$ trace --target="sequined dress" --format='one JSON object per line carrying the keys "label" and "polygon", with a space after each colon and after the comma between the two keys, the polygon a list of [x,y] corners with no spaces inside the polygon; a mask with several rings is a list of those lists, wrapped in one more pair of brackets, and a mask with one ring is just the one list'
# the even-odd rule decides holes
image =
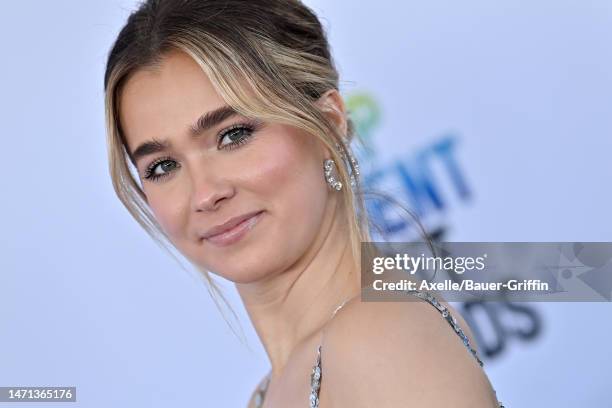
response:
{"label": "sequined dress", "polygon": [[[429,293],[414,290],[412,291],[406,291],[406,293],[413,295],[426,301],[438,310],[442,316],[449,324],[461,339],[463,343],[482,368],[483,363],[477,354],[476,350],[471,347],[468,338],[463,331],[458,325],[456,319],[450,313],[446,307],[440,303],[434,296]],[[312,369],[311,376],[311,390],[309,398],[309,408],[319,408],[319,392],[322,374],[321,367],[321,344],[317,349],[316,361]],[[269,376],[267,376],[258,387],[255,396],[255,408],[261,408],[269,382]],[[331,317],[346,303],[346,300],[335,310]],[[505,408],[502,402],[498,401],[498,408]]]}

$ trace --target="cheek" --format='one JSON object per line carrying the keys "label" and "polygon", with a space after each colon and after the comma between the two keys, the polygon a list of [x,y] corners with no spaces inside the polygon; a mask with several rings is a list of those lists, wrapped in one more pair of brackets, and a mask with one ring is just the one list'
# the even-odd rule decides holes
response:
{"label": "cheek", "polygon": [[276,143],[260,143],[249,159],[245,159],[234,184],[242,187],[247,203],[241,202],[246,208],[265,209],[267,213],[261,224],[262,227],[255,238],[237,252],[217,253],[212,248],[206,257],[213,271],[232,281],[246,283],[287,269],[303,256],[315,240],[324,219],[328,195],[323,170],[323,163],[309,146],[286,134],[279,134],[273,139]]}
{"label": "cheek", "polygon": [[179,241],[181,236],[185,235],[186,217],[186,206],[177,198],[182,197],[181,192],[173,190],[169,192],[162,189],[147,192],[147,197],[150,208],[156,220],[165,233],[174,241]]}
{"label": "cheek", "polygon": [[268,243],[271,247],[266,249],[270,252],[274,252],[273,256],[283,260],[287,263],[293,263],[298,256],[302,254],[311,243],[321,226],[324,216],[329,192],[324,178],[323,163],[309,144],[300,139],[293,139],[293,142],[280,143],[270,150],[271,154],[261,165],[253,169],[252,182],[258,186],[259,192],[266,200],[272,220]]}
{"label": "cheek", "polygon": [[284,141],[276,144],[263,157],[258,165],[251,167],[250,175],[246,175],[263,196],[271,198],[268,203],[274,213],[285,221],[294,220],[304,220],[318,217],[326,201],[327,193],[323,170],[323,162],[319,163],[318,157],[312,149],[312,147],[304,138],[309,136],[278,138]]}

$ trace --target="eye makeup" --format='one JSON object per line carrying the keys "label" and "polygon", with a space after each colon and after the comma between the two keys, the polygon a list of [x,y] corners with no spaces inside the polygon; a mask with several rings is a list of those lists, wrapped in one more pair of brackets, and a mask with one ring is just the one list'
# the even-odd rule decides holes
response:
{"label": "eye makeup", "polygon": [[[220,131],[217,136],[217,144],[218,150],[234,150],[247,143],[253,138],[255,132],[261,128],[262,123],[258,121],[247,120],[239,123],[234,124]],[[180,164],[170,157],[167,156],[156,159],[146,167],[143,178],[153,182],[158,181],[170,175],[173,170],[180,168]],[[162,174],[157,172],[161,169],[165,171]],[[223,143],[226,138],[229,142]]]}

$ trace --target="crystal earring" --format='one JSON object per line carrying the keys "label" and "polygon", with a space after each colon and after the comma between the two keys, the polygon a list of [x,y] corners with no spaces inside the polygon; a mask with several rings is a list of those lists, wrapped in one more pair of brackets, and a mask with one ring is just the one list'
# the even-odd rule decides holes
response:
{"label": "crystal earring", "polygon": [[333,159],[326,159],[324,163],[325,178],[328,184],[331,187],[339,192],[343,186],[341,182],[337,180],[332,174],[332,170],[337,165]]}
{"label": "crystal earring", "polygon": [[347,153],[349,158],[349,159],[352,164],[355,172],[351,172],[350,177],[350,184],[353,189],[356,185],[356,178],[360,175],[359,169],[359,165],[355,157],[353,156],[348,148],[344,149],[341,147],[339,143],[336,143],[336,146],[343,159],[346,159]]}

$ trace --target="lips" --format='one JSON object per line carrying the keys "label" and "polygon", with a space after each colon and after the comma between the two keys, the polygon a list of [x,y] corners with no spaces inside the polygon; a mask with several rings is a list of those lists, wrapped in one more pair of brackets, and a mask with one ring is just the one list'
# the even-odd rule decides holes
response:
{"label": "lips", "polygon": [[222,224],[216,226],[210,229],[203,234],[201,238],[211,240],[217,238],[221,238],[225,235],[227,235],[233,232],[238,229],[237,226],[244,227],[241,224],[250,219],[260,215],[264,211],[255,211],[235,217],[230,219],[226,222]]}

